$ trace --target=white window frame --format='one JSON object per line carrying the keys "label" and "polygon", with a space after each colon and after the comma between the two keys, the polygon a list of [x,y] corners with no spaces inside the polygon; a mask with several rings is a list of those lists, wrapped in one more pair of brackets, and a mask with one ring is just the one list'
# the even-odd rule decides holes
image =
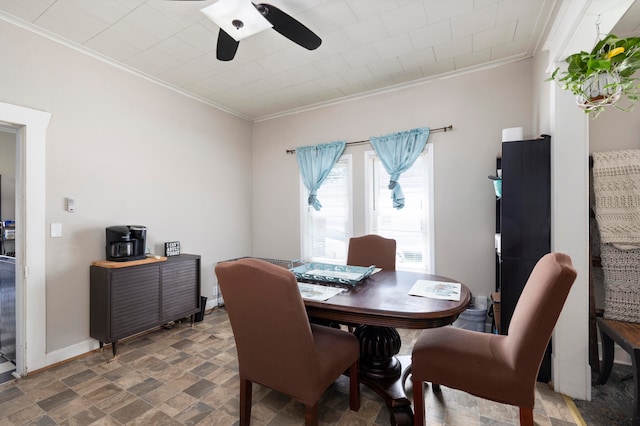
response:
{"label": "white window frame", "polygon": [[[424,155],[426,160],[426,176],[427,182],[426,189],[427,207],[428,217],[424,218],[425,221],[424,226],[427,231],[427,239],[426,243],[428,252],[425,266],[418,269],[435,275],[435,212],[434,208],[435,200],[434,186],[433,147],[431,144],[427,144],[421,155]],[[365,234],[376,233],[373,229],[372,219],[372,213],[368,210],[372,204],[373,190],[371,183],[371,179],[373,174],[372,165],[372,158],[378,157],[374,150],[364,152],[364,161],[365,165],[364,170],[365,175],[364,180],[366,188],[365,195]],[[391,196],[391,190],[389,190],[389,196]],[[402,175],[399,180],[402,182]],[[405,269],[401,267],[397,269]]]}
{"label": "white window frame", "polygon": [[[307,212],[314,207],[308,205],[307,201],[309,193],[300,175],[299,183],[300,191],[300,244],[301,260],[308,262],[313,261],[327,263],[344,263],[346,258],[342,261],[338,260],[318,257],[314,258],[311,245],[311,241],[306,237],[308,236],[309,224],[307,218]],[[347,211],[345,253],[348,248],[349,237],[353,235],[353,163],[351,154],[344,154],[338,159],[337,163],[346,163],[347,171],[347,196],[348,202]],[[318,194],[318,200],[322,203],[321,187]]]}

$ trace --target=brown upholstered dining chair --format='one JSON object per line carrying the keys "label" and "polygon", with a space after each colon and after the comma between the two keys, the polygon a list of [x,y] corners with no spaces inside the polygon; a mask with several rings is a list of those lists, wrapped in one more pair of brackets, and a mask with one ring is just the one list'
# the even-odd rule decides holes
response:
{"label": "brown upholstered dining chair", "polygon": [[305,424],[314,425],[318,423],[318,403],[325,391],[343,373],[348,370],[350,383],[350,408],[358,412],[360,405],[360,394],[358,372],[358,361],[360,352],[359,341],[348,332],[309,323],[304,304],[294,275],[286,269],[258,259],[246,258],[239,260],[219,263],[215,269],[235,339],[239,365],[240,389],[240,425],[249,425],[251,416],[252,383],[256,383],[283,393],[306,405]]}
{"label": "brown upholstered dining chair", "polygon": [[568,255],[560,253],[551,253],[542,257],[535,266],[523,290],[512,316],[507,335],[498,335],[451,327],[444,327],[424,330],[416,341],[412,353],[412,377],[415,415],[414,425],[424,425],[424,399],[423,382],[427,381],[463,391],[482,398],[519,407],[520,425],[533,425],[533,414],[536,378],[548,343],[571,287],[576,277],[576,272]]}
{"label": "brown upholstered dining chair", "polygon": [[358,266],[369,266],[373,265],[384,270],[396,270],[396,240],[385,238],[381,236],[373,234],[358,237],[350,238],[347,259],[347,265]]}

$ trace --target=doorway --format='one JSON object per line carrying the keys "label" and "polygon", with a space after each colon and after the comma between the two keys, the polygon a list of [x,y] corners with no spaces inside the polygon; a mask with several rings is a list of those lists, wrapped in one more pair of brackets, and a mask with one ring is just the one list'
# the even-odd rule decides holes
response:
{"label": "doorway", "polygon": [[15,204],[16,198],[15,183],[17,159],[16,153],[17,137],[17,129],[9,126],[0,126],[0,383],[11,380],[15,371],[16,353],[16,310],[15,243]]}
{"label": "doorway", "polygon": [[16,255],[16,287],[15,291],[16,309],[16,347],[15,376],[22,376],[55,362],[47,357],[46,344],[46,287],[45,258],[45,204],[46,133],[51,117],[50,113],[10,104],[0,102],[0,127],[15,129],[16,139],[16,203],[15,207],[16,229],[15,251]]}

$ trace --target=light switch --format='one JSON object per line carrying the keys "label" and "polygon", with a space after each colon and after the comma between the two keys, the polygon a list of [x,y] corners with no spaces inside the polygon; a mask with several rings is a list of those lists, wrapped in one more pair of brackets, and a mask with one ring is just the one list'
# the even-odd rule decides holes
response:
{"label": "light switch", "polygon": [[51,227],[50,232],[51,237],[56,238],[62,237],[62,224],[60,223],[51,223]]}

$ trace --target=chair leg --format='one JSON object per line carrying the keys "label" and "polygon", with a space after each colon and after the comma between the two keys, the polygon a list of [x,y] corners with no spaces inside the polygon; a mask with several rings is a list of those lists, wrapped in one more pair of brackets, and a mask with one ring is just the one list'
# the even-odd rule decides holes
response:
{"label": "chair leg", "polygon": [[305,426],[317,426],[318,424],[318,409],[319,405],[317,402],[316,404],[312,406],[306,405],[305,408]]}
{"label": "chair leg", "polygon": [[634,348],[632,355],[633,376],[634,386],[634,400],[633,417],[632,424],[636,426],[640,425],[640,363],[640,349]]}
{"label": "chair leg", "polygon": [[520,425],[523,426],[532,426],[534,425],[533,418],[533,409],[531,408],[519,407],[520,415]]}
{"label": "chair leg", "polygon": [[419,380],[412,380],[413,391],[414,407],[414,426],[423,426],[425,423],[425,419],[424,388],[424,383]]}
{"label": "chair leg", "polygon": [[353,411],[359,411],[361,402],[360,393],[359,372],[358,374],[359,366],[359,362],[357,361],[351,365],[349,370],[350,390],[350,409]]}
{"label": "chair leg", "polygon": [[601,385],[606,383],[609,377],[612,370],[614,358],[614,342],[612,338],[604,331],[600,330],[601,341],[602,347],[602,363],[599,374],[595,380],[593,384]]}
{"label": "chair leg", "polygon": [[239,415],[240,417],[239,422],[240,426],[249,426],[251,417],[252,390],[252,382],[246,379],[240,378],[240,411]]}

